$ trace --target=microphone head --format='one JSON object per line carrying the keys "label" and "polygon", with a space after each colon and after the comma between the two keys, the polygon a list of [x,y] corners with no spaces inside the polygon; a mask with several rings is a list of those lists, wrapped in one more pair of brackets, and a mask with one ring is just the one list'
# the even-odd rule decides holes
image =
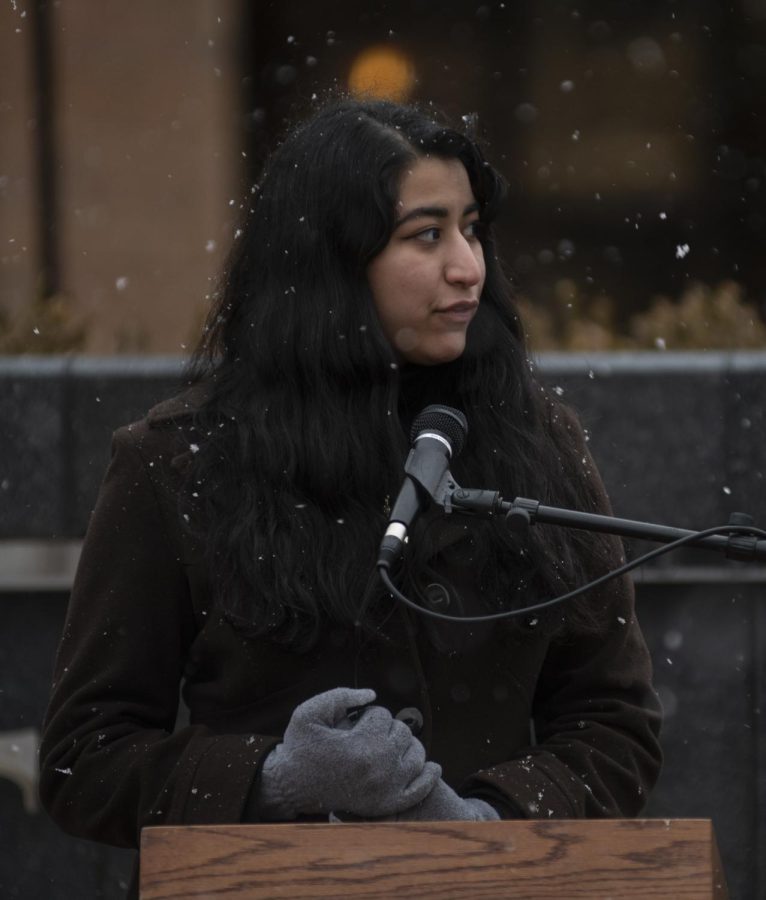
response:
{"label": "microphone head", "polygon": [[410,434],[411,444],[415,441],[422,432],[436,431],[442,434],[450,443],[452,457],[456,458],[463,449],[468,429],[467,421],[462,411],[443,405],[430,405],[422,410],[414,420]]}

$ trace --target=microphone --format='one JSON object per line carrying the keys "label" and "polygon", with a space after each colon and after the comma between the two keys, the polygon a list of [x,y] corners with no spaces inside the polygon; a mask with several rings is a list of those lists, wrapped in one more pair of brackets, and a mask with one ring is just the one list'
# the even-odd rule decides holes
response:
{"label": "microphone", "polygon": [[432,499],[437,499],[441,489],[452,479],[448,469],[450,459],[458,456],[464,445],[468,428],[466,418],[459,410],[444,405],[430,405],[421,411],[413,423],[410,435],[412,448],[404,464],[405,479],[391,513],[388,527],[381,542],[377,565],[388,568],[399,558],[409,527],[423,507]]}

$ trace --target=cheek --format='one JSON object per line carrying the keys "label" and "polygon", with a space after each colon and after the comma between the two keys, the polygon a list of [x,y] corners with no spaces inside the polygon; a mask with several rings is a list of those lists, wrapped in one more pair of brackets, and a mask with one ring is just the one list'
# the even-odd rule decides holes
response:
{"label": "cheek", "polygon": [[396,266],[384,271],[369,271],[369,283],[375,307],[384,336],[398,356],[403,359],[409,359],[421,342],[420,328],[422,315],[422,305],[417,298],[421,291],[411,269]]}
{"label": "cheek", "polygon": [[368,271],[368,282],[378,317],[384,325],[391,319],[396,310],[396,299],[401,293],[398,276],[390,267],[381,266],[376,268],[371,267]]}
{"label": "cheek", "polygon": [[405,280],[390,283],[391,291],[383,303],[375,303],[383,331],[390,344],[400,353],[406,353],[414,348],[418,344],[417,329],[417,317],[414,313],[410,294]]}
{"label": "cheek", "polygon": [[384,326],[402,325],[416,314],[418,299],[422,292],[422,278],[416,266],[402,258],[395,261],[387,260],[376,266],[372,264],[368,270],[368,281],[377,313]]}

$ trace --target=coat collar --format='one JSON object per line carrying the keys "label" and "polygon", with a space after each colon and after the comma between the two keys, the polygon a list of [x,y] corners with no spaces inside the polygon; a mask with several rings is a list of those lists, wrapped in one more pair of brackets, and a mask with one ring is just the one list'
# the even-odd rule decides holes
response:
{"label": "coat collar", "polygon": [[187,419],[195,415],[202,407],[210,395],[210,385],[203,382],[191,386],[181,393],[161,402],[150,409],[147,415],[147,421],[150,428],[161,428],[176,424],[181,420]]}

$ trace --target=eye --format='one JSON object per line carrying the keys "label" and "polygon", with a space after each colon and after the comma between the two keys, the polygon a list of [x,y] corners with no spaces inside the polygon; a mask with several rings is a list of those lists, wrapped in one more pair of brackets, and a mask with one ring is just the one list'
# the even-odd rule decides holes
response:
{"label": "eye", "polygon": [[441,230],[437,226],[432,226],[417,233],[414,237],[419,240],[424,242],[431,243],[437,242],[441,234]]}
{"label": "eye", "polygon": [[468,224],[468,225],[464,230],[464,236],[469,239],[479,239],[482,235],[484,231],[483,223],[478,219],[476,219]]}

